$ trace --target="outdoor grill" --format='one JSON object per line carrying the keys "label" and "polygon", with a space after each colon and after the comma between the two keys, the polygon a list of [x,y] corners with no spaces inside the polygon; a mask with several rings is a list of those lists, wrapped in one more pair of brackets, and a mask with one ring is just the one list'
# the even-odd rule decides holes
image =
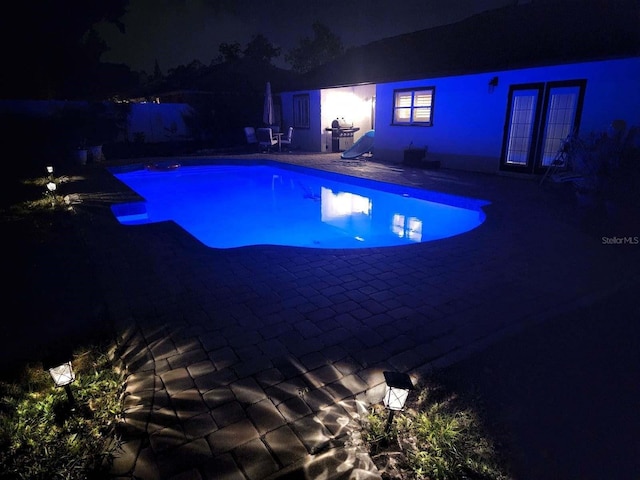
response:
{"label": "outdoor grill", "polygon": [[354,127],[343,119],[345,118],[338,119],[338,118],[332,121],[331,128],[326,128],[326,130],[331,132],[332,138],[332,152],[341,152],[346,150],[353,146],[354,140],[354,133],[359,131],[359,127]]}

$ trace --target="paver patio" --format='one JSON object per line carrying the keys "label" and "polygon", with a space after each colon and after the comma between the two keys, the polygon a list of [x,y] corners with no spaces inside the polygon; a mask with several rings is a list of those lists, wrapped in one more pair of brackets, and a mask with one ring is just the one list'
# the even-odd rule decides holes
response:
{"label": "paver patio", "polygon": [[85,236],[96,274],[92,281],[119,333],[119,352],[130,373],[127,390],[123,454],[115,461],[114,472],[125,478],[188,480],[193,479],[381,478],[358,439],[359,419],[369,405],[382,399],[384,369],[408,372],[417,383],[433,369],[449,365],[519,329],[593,301],[634,278],[640,264],[640,245],[604,245],[599,236],[637,235],[637,231],[586,231],[574,206],[560,201],[556,192],[541,189],[536,181],[496,175],[412,169],[370,161],[344,162],[336,154],[308,155],[280,154],[269,158],[343,173],[488,200],[485,223],[471,232],[447,239],[409,246],[351,250],[329,250],[271,246],[255,246],[224,250],[207,248],[171,222],[125,228],[110,214],[109,205],[128,196],[127,189],[97,165],[88,173],[101,201],[93,200],[89,191],[84,200],[93,209],[92,223]]}

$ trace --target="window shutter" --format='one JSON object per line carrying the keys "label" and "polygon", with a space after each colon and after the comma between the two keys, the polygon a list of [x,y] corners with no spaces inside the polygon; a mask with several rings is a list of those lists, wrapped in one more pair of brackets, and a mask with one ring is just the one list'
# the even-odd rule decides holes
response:
{"label": "window shutter", "polygon": [[396,94],[396,106],[401,108],[402,107],[411,107],[412,97],[412,93],[410,92],[399,92],[397,93]]}
{"label": "window shutter", "polygon": [[414,120],[415,122],[426,123],[430,122],[431,114],[430,116],[431,110],[430,108],[422,108],[420,109],[416,109],[414,112]]}
{"label": "window shutter", "polygon": [[434,92],[433,88],[429,88],[414,91],[410,90],[396,91],[394,95],[394,123],[403,124],[419,124],[423,126],[431,125],[432,119],[433,96]]}
{"label": "window shutter", "polygon": [[415,94],[415,98],[414,107],[431,107],[432,101],[432,91],[416,91]]}
{"label": "window shutter", "polygon": [[411,114],[412,96],[412,92],[396,92],[395,101],[395,107],[394,120],[395,122],[406,123],[410,122]]}

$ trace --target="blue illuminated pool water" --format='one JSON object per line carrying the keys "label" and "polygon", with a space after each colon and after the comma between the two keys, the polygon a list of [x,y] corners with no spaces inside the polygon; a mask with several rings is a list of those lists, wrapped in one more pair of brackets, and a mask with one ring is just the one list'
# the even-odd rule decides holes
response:
{"label": "blue illuminated pool water", "polygon": [[362,248],[404,245],[441,239],[468,232],[483,223],[485,215],[481,208],[489,202],[299,167],[272,162],[246,165],[213,165],[183,166],[173,169],[120,171],[112,170],[112,174],[144,198],[144,202],[115,205],[111,208],[121,224],[134,225],[172,220],[204,244],[214,248],[230,248],[251,245],[284,245],[317,248]]}

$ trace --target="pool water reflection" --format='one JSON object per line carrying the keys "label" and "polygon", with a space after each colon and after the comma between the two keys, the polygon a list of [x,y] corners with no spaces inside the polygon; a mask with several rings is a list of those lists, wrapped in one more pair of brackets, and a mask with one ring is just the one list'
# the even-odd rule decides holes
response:
{"label": "pool water reflection", "polygon": [[317,248],[362,248],[404,245],[441,239],[468,232],[482,224],[486,217],[482,209],[488,201],[450,195],[272,162],[249,165],[200,165],[161,170],[112,171],[113,175],[144,198],[143,202],[114,205],[112,209],[119,222],[125,225],[136,225],[170,220],[175,222],[204,244],[213,248],[231,248],[252,245],[284,245]]}

